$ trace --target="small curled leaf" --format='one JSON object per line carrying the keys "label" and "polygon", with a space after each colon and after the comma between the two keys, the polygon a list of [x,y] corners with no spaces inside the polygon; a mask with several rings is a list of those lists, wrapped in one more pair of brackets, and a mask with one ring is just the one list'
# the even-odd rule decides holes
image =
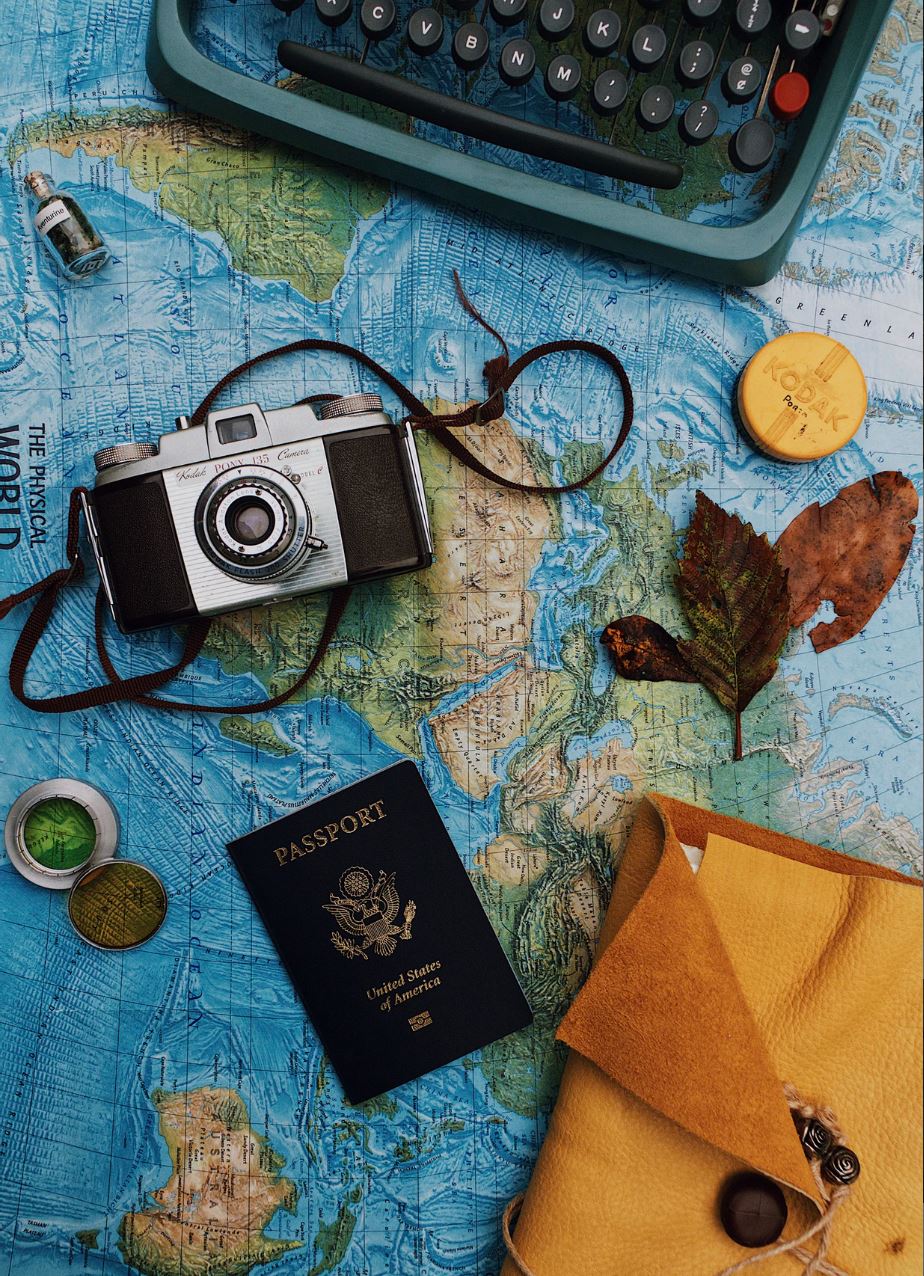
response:
{"label": "small curled leaf", "polygon": [[633,615],[611,622],[602,633],[601,642],[612,651],[618,674],[626,679],[645,679],[655,681],[698,682],[698,677],[690,669],[681,655],[675,638],[657,623],[643,616]]}

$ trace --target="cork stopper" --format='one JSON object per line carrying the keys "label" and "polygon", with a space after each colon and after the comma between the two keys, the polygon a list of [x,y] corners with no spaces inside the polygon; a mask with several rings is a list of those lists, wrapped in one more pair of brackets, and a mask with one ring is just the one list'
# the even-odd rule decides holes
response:
{"label": "cork stopper", "polygon": [[38,200],[46,198],[54,193],[54,188],[50,176],[39,170],[33,170],[25,176],[25,185]]}

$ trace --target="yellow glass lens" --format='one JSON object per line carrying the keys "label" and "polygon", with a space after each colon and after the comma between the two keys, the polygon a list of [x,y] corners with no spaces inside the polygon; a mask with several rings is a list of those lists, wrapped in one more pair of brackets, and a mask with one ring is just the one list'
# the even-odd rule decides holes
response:
{"label": "yellow glass lens", "polygon": [[93,867],[76,882],[69,895],[68,910],[71,921],[78,933],[91,944],[103,949],[120,950],[131,948],[144,942],[156,933],[166,917],[167,899],[163,885],[157,877],[143,865],[128,860],[110,860]]}

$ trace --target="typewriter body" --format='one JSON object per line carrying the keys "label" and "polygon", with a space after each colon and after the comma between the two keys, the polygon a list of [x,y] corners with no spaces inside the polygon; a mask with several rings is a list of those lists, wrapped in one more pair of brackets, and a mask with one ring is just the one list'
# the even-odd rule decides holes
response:
{"label": "typewriter body", "polygon": [[185,107],[366,171],[514,221],[721,282],[754,285],[765,281],[779,268],[817,183],[888,11],[889,0],[616,0],[604,6],[576,0],[437,0],[274,0],[155,0],[148,49],[148,73],[161,91]]}

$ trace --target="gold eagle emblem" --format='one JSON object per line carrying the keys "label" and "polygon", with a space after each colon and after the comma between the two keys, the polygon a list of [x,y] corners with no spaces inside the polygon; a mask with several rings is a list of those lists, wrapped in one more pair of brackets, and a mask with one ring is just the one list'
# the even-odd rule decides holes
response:
{"label": "gold eagle emblem", "polygon": [[331,942],[342,955],[349,958],[358,957],[368,961],[367,949],[371,947],[378,956],[389,956],[395,951],[398,940],[410,940],[411,926],[417,908],[413,900],[407,900],[403,912],[403,925],[394,924],[401,904],[395,885],[395,873],[387,874],[381,869],[376,880],[368,869],[355,866],[344,871],[339,882],[340,895],[330,892],[330,902],[321,906],[335,918],[340,930],[331,933]]}

